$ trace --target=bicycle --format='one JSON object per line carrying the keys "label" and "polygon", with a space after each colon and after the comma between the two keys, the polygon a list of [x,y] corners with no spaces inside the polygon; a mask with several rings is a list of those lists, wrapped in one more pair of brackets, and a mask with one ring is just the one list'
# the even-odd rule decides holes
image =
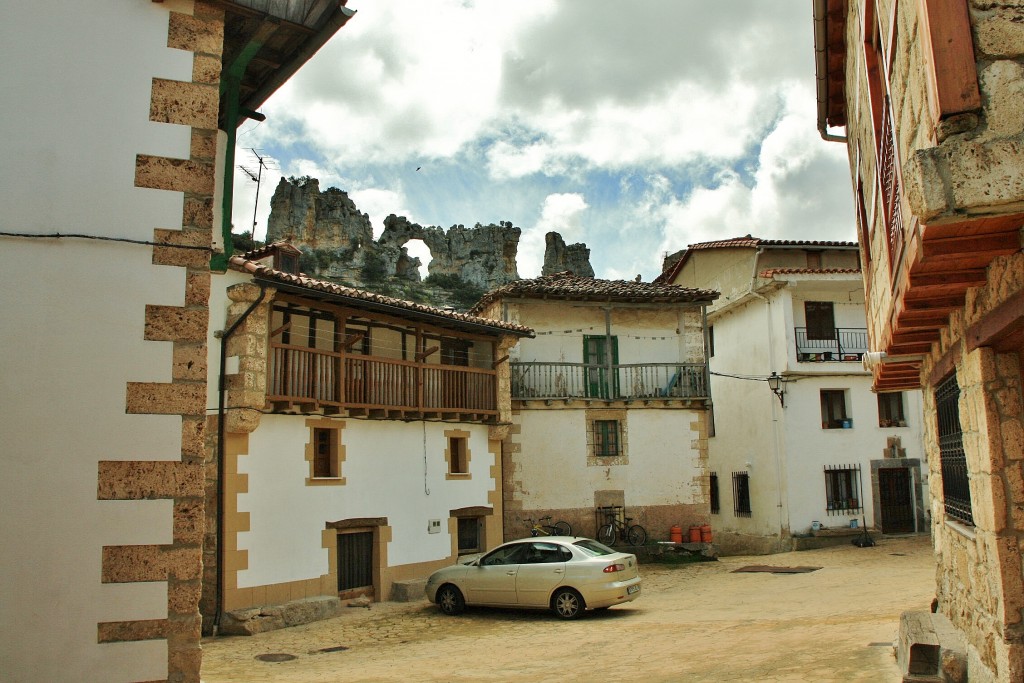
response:
{"label": "bicycle", "polygon": [[521,520],[531,525],[530,532],[531,536],[535,537],[540,536],[572,536],[572,531],[571,526],[566,522],[560,520],[552,524],[545,524],[544,522],[551,519],[550,514],[537,520],[529,518]]}
{"label": "bicycle", "polygon": [[639,524],[629,524],[633,517],[624,517],[624,521],[619,519],[613,511],[605,512],[606,522],[598,531],[597,540],[609,546],[613,545],[617,538],[625,541],[633,546],[639,546],[645,543],[647,536],[646,530]]}

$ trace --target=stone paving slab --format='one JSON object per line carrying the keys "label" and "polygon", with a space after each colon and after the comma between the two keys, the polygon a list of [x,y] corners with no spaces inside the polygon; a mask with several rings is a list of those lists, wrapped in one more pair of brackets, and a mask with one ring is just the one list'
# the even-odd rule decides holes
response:
{"label": "stone paving slab", "polygon": [[[719,561],[672,566],[643,565],[644,589],[640,599],[572,622],[561,622],[545,612],[471,608],[459,617],[446,617],[425,600],[407,603],[376,603],[367,608],[350,608],[334,619],[252,636],[205,639],[202,675],[205,683],[247,682],[304,683],[335,681],[378,683],[397,681],[464,683],[499,681],[559,682],[609,680],[655,683],[746,681],[781,683],[809,681],[900,681],[893,649],[902,611],[927,609],[934,594],[934,564],[927,536],[893,538],[881,537],[874,548],[845,546],[765,557],[727,557]],[[770,560],[772,564],[821,566],[821,570],[804,574],[732,573],[737,568]],[[265,662],[254,659],[260,654],[295,654],[293,661]]]}

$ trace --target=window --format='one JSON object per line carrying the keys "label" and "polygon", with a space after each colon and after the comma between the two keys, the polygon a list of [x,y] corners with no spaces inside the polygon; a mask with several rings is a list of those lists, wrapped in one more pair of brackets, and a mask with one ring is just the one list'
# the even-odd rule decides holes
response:
{"label": "window", "polygon": [[902,427],[906,426],[903,405],[903,396],[902,392],[895,392],[891,393],[877,393],[879,425],[881,427]]}
{"label": "window", "polygon": [[337,462],[334,456],[336,449],[333,442],[337,430],[319,428],[315,428],[313,432],[314,436],[314,451],[313,478],[322,478],[337,477]]}
{"label": "window", "polygon": [[847,413],[846,408],[845,390],[820,390],[822,429],[839,429],[852,427],[852,421]]}
{"label": "window", "polygon": [[806,253],[806,263],[808,269],[821,269],[822,265],[822,253],[819,251],[810,251]]}
{"label": "window", "polygon": [[619,424],[617,420],[594,420],[594,451],[596,456],[601,457],[616,457],[620,454],[619,441]]}
{"label": "window", "polygon": [[715,357],[715,350],[714,327],[709,325],[708,329],[709,357]]}
{"label": "window", "polygon": [[481,539],[481,529],[483,522],[482,518],[478,517],[460,517],[457,521],[458,554],[466,554],[480,552],[482,548]]}
{"label": "window", "polygon": [[719,487],[718,476],[716,472],[710,472],[710,512],[717,515],[720,511],[720,506]]}
{"label": "window", "polygon": [[936,386],[935,393],[943,495],[945,513],[950,517],[970,525],[974,525],[966,456],[963,445],[959,411],[960,390],[954,374]]}
{"label": "window", "polygon": [[832,340],[836,339],[833,304],[832,302],[805,301],[804,306],[805,318],[808,340]]}
{"label": "window", "polygon": [[306,485],[345,485],[345,480],[342,476],[342,466],[345,459],[345,448],[341,442],[341,433],[344,426],[343,422],[324,419],[311,419],[306,421],[306,425],[309,429],[309,441],[306,445],[305,458],[309,465],[309,473],[306,481]]}
{"label": "window", "polygon": [[448,338],[441,338],[440,342],[441,364],[467,367],[469,364],[469,351],[471,346],[470,342],[464,340]]}
{"label": "window", "polygon": [[461,430],[450,430],[445,432],[447,439],[447,448],[445,454],[448,467],[447,478],[469,478],[470,471],[469,466],[470,460],[469,441],[469,433]]}
{"label": "window", "polygon": [[745,472],[734,472],[732,476],[733,484],[734,512],[736,516],[747,517],[751,517],[751,507],[749,487],[749,474]]}
{"label": "window", "polygon": [[628,434],[627,411],[623,409],[594,409],[585,411],[587,452],[587,466],[600,467],[628,465]]}
{"label": "window", "polygon": [[826,506],[829,514],[836,514],[862,511],[862,502],[860,494],[860,465],[848,466],[825,466]]}

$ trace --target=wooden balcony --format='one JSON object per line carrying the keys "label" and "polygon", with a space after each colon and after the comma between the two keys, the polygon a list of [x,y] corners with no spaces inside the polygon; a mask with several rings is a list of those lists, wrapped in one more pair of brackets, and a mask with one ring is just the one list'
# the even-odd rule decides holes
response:
{"label": "wooden balcony", "polygon": [[274,411],[318,412],[380,418],[419,419],[453,419],[487,422],[497,419],[496,370],[424,363],[340,352],[334,352],[278,343],[270,343],[267,404]]}
{"label": "wooden balcony", "polygon": [[516,362],[511,365],[513,400],[562,399],[628,400],[643,399],[685,399],[706,402],[710,397],[707,367],[699,363],[617,364],[610,367],[577,363]]}

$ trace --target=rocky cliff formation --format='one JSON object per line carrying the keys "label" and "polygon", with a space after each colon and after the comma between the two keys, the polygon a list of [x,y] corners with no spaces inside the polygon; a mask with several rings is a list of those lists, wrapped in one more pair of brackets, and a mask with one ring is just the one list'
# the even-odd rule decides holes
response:
{"label": "rocky cliff formation", "polygon": [[545,237],[546,248],[542,270],[542,276],[568,271],[578,276],[585,277],[594,277],[594,271],[589,261],[590,249],[583,243],[567,245],[558,232],[548,232]]}
{"label": "rocky cliff formation", "polygon": [[[434,226],[425,227],[395,215],[388,216],[381,238],[375,240],[368,215],[360,212],[346,192],[333,187],[321,192],[317,178],[281,179],[272,198],[266,241],[288,241],[303,251],[302,270],[310,275],[340,281],[353,286],[378,290],[390,283],[401,285],[403,291],[394,293],[416,298],[416,283],[420,282],[420,260],[410,255],[405,245],[412,239],[422,240],[431,253],[427,280],[460,290],[456,306],[474,295],[519,279],[516,259],[521,230],[510,222],[473,226],[454,225],[447,230]],[[558,233],[547,233],[543,274],[570,270],[579,275],[594,276],[586,244],[566,245]]]}

